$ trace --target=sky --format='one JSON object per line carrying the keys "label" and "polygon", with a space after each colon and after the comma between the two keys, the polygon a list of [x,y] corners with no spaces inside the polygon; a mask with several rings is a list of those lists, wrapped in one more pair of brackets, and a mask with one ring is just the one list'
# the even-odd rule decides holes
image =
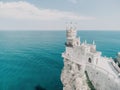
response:
{"label": "sky", "polygon": [[120,0],[0,0],[0,30],[65,30],[66,24],[71,22],[76,23],[78,29],[81,30],[120,30]]}

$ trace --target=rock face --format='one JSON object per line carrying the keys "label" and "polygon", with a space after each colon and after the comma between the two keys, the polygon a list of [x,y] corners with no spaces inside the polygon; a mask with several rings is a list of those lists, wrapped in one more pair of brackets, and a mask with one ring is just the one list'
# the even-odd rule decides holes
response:
{"label": "rock face", "polygon": [[[86,80],[87,82],[86,77],[83,71],[82,70],[80,65],[78,66],[78,64],[76,64],[72,62],[71,62],[68,60],[64,59],[64,67],[62,71],[61,78],[61,80],[63,84],[63,90],[90,90],[88,86]],[[78,67],[80,68],[78,70],[77,66]]]}

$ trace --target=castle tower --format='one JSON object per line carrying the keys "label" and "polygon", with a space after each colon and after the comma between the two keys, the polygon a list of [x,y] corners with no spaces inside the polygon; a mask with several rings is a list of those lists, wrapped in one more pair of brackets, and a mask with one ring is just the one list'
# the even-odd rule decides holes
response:
{"label": "castle tower", "polygon": [[72,23],[66,27],[66,39],[67,39],[65,44],[67,47],[71,47],[75,46],[80,45],[80,38],[77,38],[77,33],[75,25],[73,25]]}
{"label": "castle tower", "polygon": [[80,44],[80,38],[77,37],[77,33],[76,28],[73,24],[71,24],[67,26],[66,31],[66,44],[65,42],[66,47],[65,52],[62,53],[62,57],[64,58],[64,65],[61,75],[61,80],[63,84],[63,90],[89,90],[86,82],[85,71],[85,60],[86,58],[82,55],[81,48],[82,50],[81,46],[82,47]]}

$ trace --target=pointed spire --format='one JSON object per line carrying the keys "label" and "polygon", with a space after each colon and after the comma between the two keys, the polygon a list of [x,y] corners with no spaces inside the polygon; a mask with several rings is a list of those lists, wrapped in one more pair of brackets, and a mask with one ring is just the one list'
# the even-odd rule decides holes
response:
{"label": "pointed spire", "polygon": [[87,42],[85,39],[84,43],[86,44]]}
{"label": "pointed spire", "polygon": [[93,45],[95,45],[95,41],[93,39]]}

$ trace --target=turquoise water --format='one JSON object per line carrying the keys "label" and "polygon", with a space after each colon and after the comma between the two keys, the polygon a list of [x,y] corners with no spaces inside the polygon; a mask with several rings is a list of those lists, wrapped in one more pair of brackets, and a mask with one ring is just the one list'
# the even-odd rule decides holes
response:
{"label": "turquoise water", "polygon": [[[62,85],[60,80],[60,76],[61,70],[63,66],[63,62],[61,57],[61,53],[64,51],[65,47],[64,45],[65,41],[65,31],[0,31],[0,90],[41,90],[43,89],[38,89],[36,88],[37,86],[45,88],[47,90],[62,90]],[[80,35],[81,41],[86,40],[90,43],[92,43],[92,40],[96,41],[97,46],[97,50],[101,51],[104,53],[101,55],[110,57],[115,57],[117,52],[120,51],[120,32],[118,31],[80,31],[79,30],[78,35],[79,37]]]}

